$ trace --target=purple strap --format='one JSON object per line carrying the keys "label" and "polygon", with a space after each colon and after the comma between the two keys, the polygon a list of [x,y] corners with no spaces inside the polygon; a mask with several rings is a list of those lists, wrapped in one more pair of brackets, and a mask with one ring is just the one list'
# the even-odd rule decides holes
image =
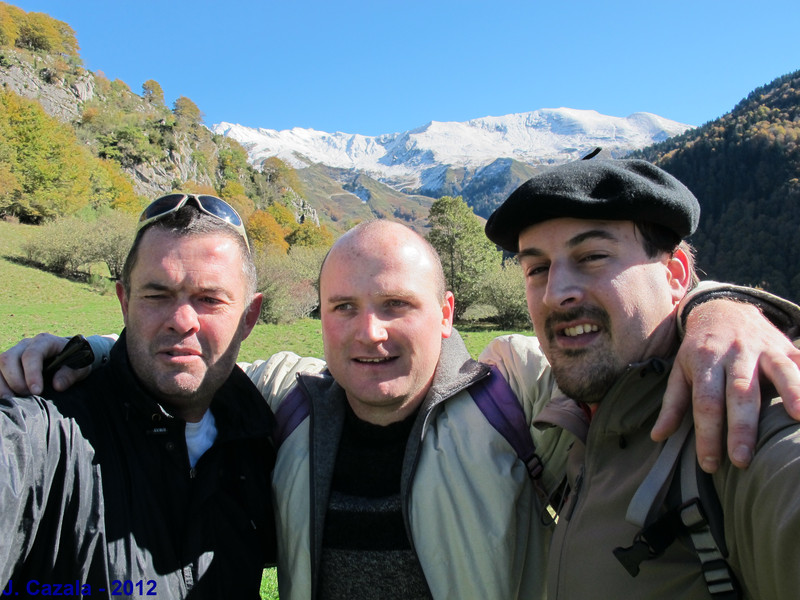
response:
{"label": "purple strap", "polygon": [[278,449],[288,437],[297,427],[310,413],[310,404],[307,397],[298,384],[292,389],[278,408],[275,414],[277,424],[275,432],[275,444]]}
{"label": "purple strap", "polygon": [[542,466],[541,461],[535,452],[535,448],[527,422],[521,405],[512,389],[496,368],[492,365],[490,375],[470,388],[469,392],[478,407],[490,423],[509,443],[526,466],[532,479],[538,479],[542,473]]}

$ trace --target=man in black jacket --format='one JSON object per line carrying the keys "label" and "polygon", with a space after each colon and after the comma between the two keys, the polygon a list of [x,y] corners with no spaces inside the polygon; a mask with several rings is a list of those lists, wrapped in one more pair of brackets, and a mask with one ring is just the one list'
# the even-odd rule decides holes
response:
{"label": "man in black jacket", "polygon": [[12,595],[125,596],[153,595],[164,598],[258,598],[262,568],[274,559],[275,538],[268,479],[275,457],[270,437],[273,418],[257,389],[235,364],[241,341],[249,334],[259,315],[261,296],[255,292],[255,271],[241,220],[232,208],[216,197],[173,194],[156,200],[146,209],[117,290],[126,326],[106,365],[71,390],[43,398],[17,398],[0,402],[0,585]]}

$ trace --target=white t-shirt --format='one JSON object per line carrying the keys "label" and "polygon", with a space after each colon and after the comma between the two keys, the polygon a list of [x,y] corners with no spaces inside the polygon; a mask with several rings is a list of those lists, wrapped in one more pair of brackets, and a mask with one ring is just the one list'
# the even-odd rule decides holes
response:
{"label": "white t-shirt", "polygon": [[185,434],[187,449],[191,467],[194,467],[202,454],[212,446],[217,436],[217,430],[215,424],[215,420],[210,410],[207,410],[202,419],[198,422],[186,422]]}

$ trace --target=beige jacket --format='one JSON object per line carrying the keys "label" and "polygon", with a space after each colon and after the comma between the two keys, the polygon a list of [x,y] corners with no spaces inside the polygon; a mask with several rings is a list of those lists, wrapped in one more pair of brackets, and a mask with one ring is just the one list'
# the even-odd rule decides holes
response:
{"label": "beige jacket", "polygon": [[[486,376],[489,369],[471,360],[457,336],[445,341],[434,384],[423,406],[409,444],[406,463],[414,467],[403,472],[403,501],[409,534],[433,598],[459,600],[474,598],[501,600],[544,598],[546,554],[551,528],[542,521],[542,511],[527,470],[507,441],[491,426],[469,395],[470,385]],[[319,539],[316,532],[327,502],[318,480],[311,484],[311,470],[325,478],[324,458],[311,458],[308,448],[331,447],[331,438],[337,439],[337,406],[346,400],[330,376],[302,374],[298,378],[312,405],[312,415],[327,415],[326,427],[306,417],[279,447],[273,481],[279,544],[279,591],[282,599],[314,598],[314,576]],[[503,375],[517,381],[534,379],[526,390],[518,389],[528,423],[550,396],[553,383],[540,352],[517,355],[500,341],[494,345]],[[302,371],[321,371],[323,363],[282,352],[245,368],[276,413]],[[566,450],[572,439],[558,429],[536,434],[539,454],[545,466],[544,485],[555,486],[564,476]]]}

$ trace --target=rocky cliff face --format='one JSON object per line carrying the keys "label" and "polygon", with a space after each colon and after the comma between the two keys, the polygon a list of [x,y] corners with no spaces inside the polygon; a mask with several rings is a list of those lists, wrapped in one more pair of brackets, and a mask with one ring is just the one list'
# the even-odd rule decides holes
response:
{"label": "rocky cliff face", "polygon": [[[37,101],[48,114],[65,123],[76,125],[81,117],[85,103],[94,100],[104,100],[98,89],[95,74],[79,68],[77,76],[74,72],[64,73],[58,66],[59,59],[51,56],[39,56],[4,48],[0,52],[0,84],[5,89],[26,98]],[[144,162],[134,166],[123,167],[131,176],[137,194],[151,198],[171,190],[175,181],[193,181],[213,187],[213,182],[209,176],[199,171],[196,161],[192,158],[193,148],[188,135],[178,135],[174,149],[167,151],[156,162]]]}
{"label": "rocky cliff face", "polygon": [[5,50],[0,61],[0,82],[4,89],[14,92],[23,97],[38,101],[47,113],[64,122],[74,122],[80,115],[81,105],[94,97],[95,91],[94,76],[86,71],[74,81],[69,83],[59,78],[56,71],[52,68],[53,60],[48,58],[31,62],[26,61],[19,55]]}
{"label": "rocky cliff face", "polygon": [[[39,103],[47,114],[78,129],[84,116],[84,109],[110,101],[101,91],[115,85],[82,68],[67,65],[60,57],[44,55],[3,47],[0,51],[0,84],[2,88]],[[211,132],[202,127],[189,130],[173,127],[170,131],[169,142],[157,157],[132,164],[123,164],[123,169],[130,175],[136,193],[146,198],[153,198],[173,190],[175,185],[191,181],[210,188],[217,188],[215,174],[197,160],[197,156],[213,157],[214,163],[219,155],[219,146]],[[298,220],[309,220],[319,225],[319,217],[316,210],[303,198],[291,192],[286,198]],[[145,99],[127,90],[127,85],[120,83],[119,88],[125,89],[125,110],[146,114],[153,109]],[[169,110],[164,109],[166,115],[170,116]],[[97,143],[96,139],[86,143]]]}

